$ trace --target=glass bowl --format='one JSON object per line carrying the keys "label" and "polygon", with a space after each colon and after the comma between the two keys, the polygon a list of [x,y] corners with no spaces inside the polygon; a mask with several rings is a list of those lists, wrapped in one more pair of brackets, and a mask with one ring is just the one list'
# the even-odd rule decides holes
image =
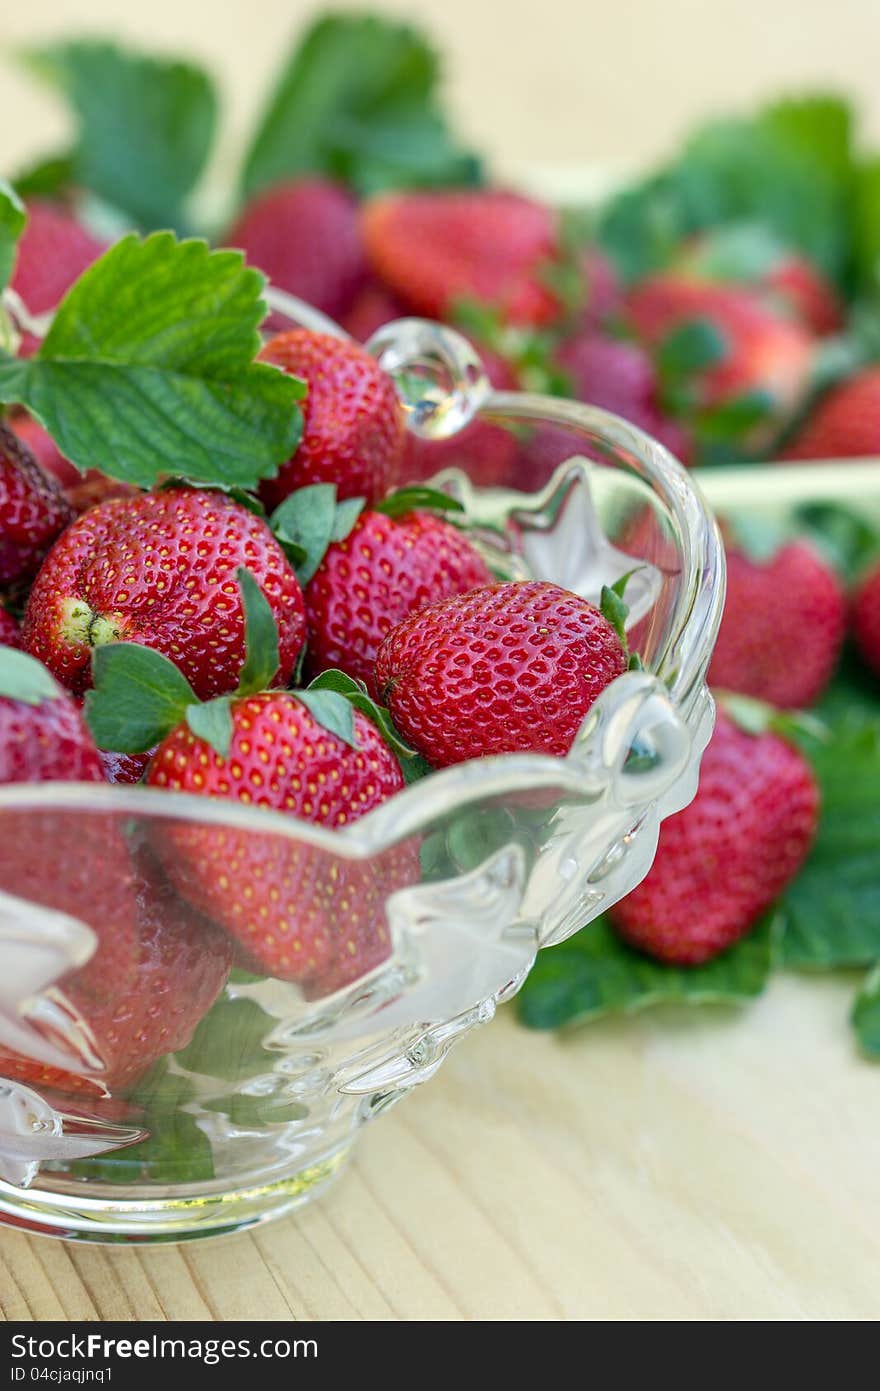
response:
{"label": "glass bowl", "polygon": [[[629,571],[630,639],[645,665],[618,678],[598,698],[566,758],[520,754],[479,759],[432,774],[345,829],[331,832],[273,812],[141,787],[65,783],[0,787],[0,1220],[28,1230],[88,1241],[171,1240],[238,1230],[288,1211],[320,1192],[342,1166],[361,1127],[433,1075],[452,1046],[519,989],[539,949],[560,942],[634,887],[651,867],[660,821],[690,801],[715,714],[704,680],[723,604],[724,557],[715,524],[688,474],[660,445],[615,416],[574,402],[490,389],[471,347],[456,334],[423,321],[404,320],[380,330],[367,345],[395,376],[411,429],[407,473],[453,493],[492,569],[501,576],[549,579],[597,602],[601,588]],[[187,900],[194,867],[207,856],[219,862],[257,914],[266,897],[287,898],[294,950],[306,944],[282,981],[233,958],[229,940]],[[134,978],[119,982],[113,956],[115,933],[138,933],[140,967]],[[275,316],[339,332],[308,307],[272,291]],[[308,933],[317,913],[323,925],[324,957],[308,956]],[[125,885],[113,879],[120,852],[133,867]],[[140,1045],[120,1050],[120,1032]]]}

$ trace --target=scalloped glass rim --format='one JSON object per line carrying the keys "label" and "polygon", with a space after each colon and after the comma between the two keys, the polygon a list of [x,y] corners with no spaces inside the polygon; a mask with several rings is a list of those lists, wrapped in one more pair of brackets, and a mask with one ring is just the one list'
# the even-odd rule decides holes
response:
{"label": "scalloped glass rim", "polygon": [[[71,783],[11,784],[0,787],[0,811],[34,809],[49,805],[77,810],[103,809],[206,822],[239,830],[271,832],[358,859],[418,829],[427,821],[473,799],[527,789],[569,787],[583,796],[584,765],[545,755],[507,754],[472,760],[427,775],[347,828],[332,831],[271,810],[139,786],[129,787]],[[492,391],[477,416],[489,420],[517,418],[566,427],[590,441],[631,456],[675,522],[681,547],[682,575],[666,641],[648,670],[662,680],[667,676],[670,696],[686,713],[703,683],[707,658],[719,626],[724,596],[724,550],[717,526],[692,477],[664,447],[636,427],[607,411],[568,400],[529,393]],[[563,462],[541,490],[527,496],[534,505],[557,490],[569,467]],[[581,728],[585,732],[597,718],[604,698],[600,696]]]}

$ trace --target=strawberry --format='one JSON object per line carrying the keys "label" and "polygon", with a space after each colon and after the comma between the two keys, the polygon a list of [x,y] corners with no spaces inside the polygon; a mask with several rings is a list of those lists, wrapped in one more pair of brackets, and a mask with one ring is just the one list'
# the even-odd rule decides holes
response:
{"label": "strawberry", "polygon": [[844,321],[843,307],[834,288],[807,259],[790,253],[768,272],[763,283],[795,316],[805,327],[818,336],[829,335],[841,329]]}
{"label": "strawberry", "polygon": [[832,388],[820,399],[783,452],[783,457],[792,460],[832,460],[840,458],[880,457],[880,365],[864,369]]}
{"label": "strawberry", "polygon": [[77,515],[100,502],[113,497],[137,496],[139,488],[111,479],[97,470],[87,470],[83,475],[62,454],[52,437],[33,417],[20,412],[13,421],[14,433],[30,450],[43,472],[60,484],[67,503]]}
{"label": "strawberry", "polygon": [[853,631],[858,648],[864,660],[875,673],[880,677],[880,565],[874,564],[862,578],[856,590],[853,601],[852,614]]}
{"label": "strawberry", "polygon": [[[516,435],[502,426],[483,419],[476,419],[462,430],[446,439],[428,441],[413,435],[408,436],[403,473],[408,481],[429,479],[445,468],[455,467],[463,471],[478,486],[511,486],[517,483],[516,468],[519,445]],[[519,385],[515,372],[502,356],[490,350],[481,349],[483,365],[491,385],[498,391],[516,391]]]}
{"label": "strawberry", "polygon": [[604,325],[623,307],[623,289],[615,266],[611,259],[595,246],[590,246],[582,253],[581,262],[585,294],[585,303],[580,315],[583,328],[594,330]]}
{"label": "strawberry", "polygon": [[519,195],[499,190],[447,190],[383,195],[367,203],[362,211],[362,230],[368,258],[375,274],[416,313],[435,318],[449,318],[459,300],[468,299],[497,308],[507,322],[537,326],[552,322],[559,314],[559,303],[542,279],[542,270],[559,257],[557,217],[553,210]]}
{"label": "strawberry", "polygon": [[698,793],[688,808],[662,823],[654,865],[640,885],[610,911],[615,927],[628,943],[663,961],[679,965],[697,965],[712,958],[743,937],[797,873],[809,852],[817,825],[819,793],[809,764],[795,748],[772,732],[753,735],[741,731],[725,713],[719,712],[716,729],[703,757]]}
{"label": "strawberry", "polygon": [[25,647],[70,688],[79,693],[91,684],[90,654],[97,645],[122,640],[137,642],[170,656],[201,697],[208,697],[234,689],[244,660],[244,616],[235,580],[236,569],[244,563],[251,568],[270,603],[281,635],[278,680],[288,680],[304,638],[305,622],[301,590],[286,557],[265,522],[223,493],[177,487],[103,503],[87,512],[68,529],[47,557],[30,594],[23,626]]}
{"label": "strawberry", "polygon": [[74,1074],[17,1054],[0,1055],[0,1075],[54,1091],[96,1094],[117,1093],[129,1089],[162,1056],[187,1046],[196,1026],[220,994],[229,972],[232,949],[227,937],[174,895],[150,851],[144,846],[136,851],[133,890],[126,905],[133,910],[134,934],[131,945],[133,976],[127,987],[119,983],[97,1001],[84,995],[77,975],[63,986],[67,1007],[85,1023],[99,1065]]}
{"label": "strawberry", "polygon": [[[136,968],[136,910],[133,872],[129,854],[118,823],[111,815],[48,810],[36,801],[34,807],[5,813],[0,845],[0,890],[88,922],[97,935],[97,947],[91,958],[65,982],[71,1000],[79,1007],[108,1008],[117,991],[127,991],[133,985]],[[33,658],[5,647],[0,650],[0,783],[59,781],[102,782],[102,771],[95,745],[74,702]]]}
{"label": "strawberry", "polygon": [[760,225],[734,223],[694,237],[685,242],[671,267],[674,272],[705,283],[742,284],[758,291],[811,332],[819,336],[837,331],[843,325],[843,310],[838,294],[830,282],[810,260],[787,247]]}
{"label": "strawberry", "polygon": [[16,648],[21,648],[21,635],[19,626],[12,614],[0,604],[0,645]]}
{"label": "strawberry", "polygon": [[601,691],[627,668],[627,652],[619,634],[599,609],[572,593],[548,583],[514,582],[489,585],[419,610],[393,629],[380,647],[376,662],[375,684],[404,738],[435,768],[490,754],[517,752],[566,754],[586,714]]}
{"label": "strawberry", "polygon": [[814,703],[827,685],[838,661],[846,629],[847,609],[843,587],[833,570],[810,543],[798,539],[782,546],[768,561],[757,561],[729,545],[727,551],[727,597],[721,628],[710,666],[709,679],[713,685],[755,697],[779,708],[802,708]]}
{"label": "strawberry", "polygon": [[37,420],[24,412],[19,412],[11,423],[11,427],[16,435],[29,450],[42,470],[56,480],[65,489],[81,483],[82,476],[77,468],[64,457],[53,438]]}
{"label": "strawberry", "polygon": [[57,482],[42,472],[29,450],[11,430],[0,424],[0,586],[28,578],[37,570],[44,555],[54,540],[73,518],[73,510],[65,499]]}
{"label": "strawberry", "polygon": [[[275,691],[240,697],[231,706],[232,736],[225,757],[182,723],[161,742],[147,772],[147,785],[271,808],[326,827],[339,828],[365,814],[404,786],[399,764],[369,718],[354,711],[354,746],[322,726],[299,697],[291,692]],[[375,908],[364,895],[366,880],[353,870],[341,874],[333,856],[268,832],[260,836],[240,830],[170,823],[161,831],[160,852],[171,880],[193,906],[223,926],[263,970],[282,979],[300,980],[331,968],[336,926]]]}
{"label": "strawberry", "polygon": [[379,282],[374,279],[368,279],[359,291],[345,314],[340,317],[339,323],[357,342],[366,343],[378,329],[395,320],[406,316],[408,312],[405,305]]}
{"label": "strawberry", "polygon": [[767,398],[768,414],[775,419],[784,418],[796,407],[806,391],[814,357],[814,339],[803,327],[775,311],[758,291],[739,285],[717,285],[669,273],[647,278],[632,289],[627,300],[627,312],[641,340],[653,349],[660,349],[674,332],[696,322],[706,322],[718,330],[722,341],[721,359],[692,375],[698,391],[696,405],[702,409],[714,408],[757,392]]}
{"label": "strawberry", "polygon": [[489,569],[464,535],[448,522],[430,512],[406,510],[401,516],[373,510],[361,514],[347,538],[332,543],[305,591],[308,636],[307,663],[312,674],[337,667],[366,684],[372,695],[376,653],[389,631],[405,617],[428,604],[491,582]]}
{"label": "strawberry", "polygon": [[248,262],[262,270],[276,287],[298,296],[336,320],[345,311],[367,273],[355,201],[341,185],[315,177],[280,183],[257,196],[242,211],[225,239],[227,244],[244,250]]}
{"label": "strawberry", "polygon": [[141,754],[125,754],[102,750],[98,750],[103,774],[107,782],[128,785],[135,784],[141,781],[152,756],[152,751]]}
{"label": "strawberry", "polygon": [[[32,200],[27,203],[27,223],[18,244],[16,262],[10,286],[19,296],[30,313],[36,317],[54,310],[69,288],[106,249],[106,244],[93,237],[70,212],[58,205],[42,200]],[[39,347],[39,340],[29,333],[24,333],[21,347],[21,355],[30,356]]]}
{"label": "strawberry", "polygon": [[260,495],[267,506],[274,508],[293,490],[311,483],[335,483],[339,498],[365,497],[368,502],[379,498],[396,482],[401,465],[406,437],[403,413],[392,380],[362,348],[353,342],[301,329],[277,335],[265,347],[260,357],[307,381],[308,391],[303,408],[303,436],[294,456],[281,469],[277,477],[261,484]]}

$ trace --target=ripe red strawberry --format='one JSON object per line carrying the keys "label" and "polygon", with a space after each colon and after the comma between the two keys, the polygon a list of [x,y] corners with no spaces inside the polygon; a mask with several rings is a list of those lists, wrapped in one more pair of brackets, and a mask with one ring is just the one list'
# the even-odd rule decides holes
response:
{"label": "ripe red strawberry", "polygon": [[[31,314],[37,316],[54,310],[69,288],[106,249],[106,244],[97,239],[68,211],[59,205],[41,200],[32,200],[27,203],[28,222],[18,243],[16,262],[10,286],[20,297]],[[27,357],[37,350],[40,341],[27,332],[23,337],[21,353]]]}
{"label": "ripe red strawberry", "polygon": [[[150,765],[146,782],[151,786],[221,798],[280,811],[329,828],[343,828],[404,786],[399,763],[370,720],[354,711],[355,748],[321,725],[295,693],[276,691],[235,699],[231,708],[233,732],[227,758],[182,724],[163,740]],[[273,833],[168,823],[161,831],[158,847],[170,879],[193,906],[223,926],[263,970],[282,979],[301,980],[328,970],[333,963],[336,928],[374,913],[362,890],[353,891],[357,873],[341,873],[336,857]]]}
{"label": "ripe red strawberry", "polygon": [[92,506],[114,497],[136,496],[140,490],[134,486],[111,479],[97,470],[87,470],[83,475],[63,456],[52,436],[33,418],[21,412],[14,420],[14,433],[29,449],[43,472],[60,484],[65,499],[72,511],[78,515]]}
{"label": "ripe red strawberry", "polygon": [[820,697],[837,664],[846,630],[847,608],[844,590],[836,574],[810,543],[799,540],[783,545],[768,561],[760,562],[729,546],[727,552],[727,597],[722,623],[708,675],[712,685],[749,695],[780,708],[804,708]]}
{"label": "ripe red strawberry", "polygon": [[361,241],[355,200],[341,185],[319,178],[306,178],[276,184],[247,204],[226,236],[226,244],[243,249],[250,264],[262,270],[276,287],[300,297],[337,320],[346,309],[368,271]]}
{"label": "ripe red strawberry", "polygon": [[111,783],[128,785],[135,784],[141,781],[148,765],[153,751],[142,754],[127,754],[98,750],[104,778]]}
{"label": "ripe red strawberry", "polygon": [[38,568],[43,557],[54,540],[74,516],[57,483],[42,472],[31,453],[17,436],[5,426],[0,425],[0,585],[7,585],[17,580],[29,578]]}
{"label": "ripe red strawberry", "polygon": [[[131,860],[118,823],[109,815],[46,809],[44,802],[35,801],[33,809],[18,809],[0,814],[0,890],[86,921],[98,936],[96,953],[71,978],[78,1001],[104,1007],[114,990],[127,990],[133,982],[136,964],[135,908]],[[6,648],[0,651],[0,783],[31,783],[51,781],[102,782],[103,776],[95,745],[74,702],[30,656]]]}
{"label": "ripe red strawberry", "polygon": [[12,614],[0,604],[0,645],[16,648],[21,648],[21,635],[19,626]]}
{"label": "ripe red strawberry", "polygon": [[[478,486],[512,486],[520,484],[516,471],[519,442],[515,434],[502,426],[478,418],[451,438],[434,441],[424,440],[409,434],[402,472],[408,482],[430,479],[445,468],[458,467]],[[516,391],[519,385],[516,375],[511,366],[497,353],[481,348],[481,355],[488,379],[497,391]]]}
{"label": "ripe red strawberry", "polygon": [[656,348],[676,330],[693,321],[708,321],[720,331],[726,347],[724,358],[698,374],[702,407],[714,407],[755,391],[766,393],[773,406],[773,415],[784,416],[798,404],[807,388],[814,355],[814,339],[803,327],[773,310],[761,293],[740,285],[721,285],[708,283],[669,273],[647,278],[632,289],[627,300],[627,312],[643,342]]}
{"label": "ripe red strawberry", "polygon": [[63,1092],[96,1094],[119,1093],[131,1087],[161,1057],[186,1046],[199,1022],[217,998],[227,978],[231,959],[231,945],[227,937],[174,894],[149,851],[142,847],[137,851],[133,893],[127,905],[133,909],[134,934],[131,941],[132,977],[127,986],[119,982],[96,1001],[83,993],[79,976],[74,976],[62,987],[67,1007],[86,1024],[94,1050],[102,1066],[72,1073],[17,1054],[0,1055],[0,1074],[31,1086]]}
{"label": "ripe red strawberry", "polygon": [[379,282],[369,278],[358,292],[347,311],[339,320],[341,326],[359,342],[364,343],[380,328],[391,321],[407,316],[408,311],[405,305]]}
{"label": "ripe red strawberry", "polygon": [[864,369],[831,389],[820,399],[783,453],[784,458],[794,460],[831,460],[841,458],[880,458],[880,365]]}
{"label": "ripe red strawberry", "polygon": [[595,330],[607,323],[623,306],[623,289],[616,269],[611,259],[596,247],[591,246],[584,251],[581,260],[585,292],[585,301],[581,316],[583,328]]}
{"label": "ripe red strawberry", "polygon": [[36,419],[22,411],[10,422],[14,432],[30,451],[42,470],[57,480],[63,489],[79,484],[82,480],[82,476],[75,466],[64,457],[53,438]]}
{"label": "ripe red strawberry", "polygon": [[392,380],[360,346],[349,341],[301,329],[278,335],[267,344],[260,357],[307,381],[308,394],[303,403],[303,437],[294,455],[275,478],[261,484],[260,495],[268,507],[274,508],[293,490],[311,483],[335,483],[339,499],[361,496],[370,501],[378,499],[397,481],[406,438],[403,413]]}
{"label": "ripe red strawberry", "polygon": [[542,269],[559,255],[557,218],[553,210],[519,195],[498,190],[460,190],[382,195],[364,205],[362,227],[367,254],[375,274],[416,313],[435,318],[449,318],[458,300],[469,299],[496,307],[508,322],[543,326],[559,314],[558,302],[542,279]]}
{"label": "ripe red strawberry", "polygon": [[489,754],[520,752],[566,754],[591,704],[610,681],[627,669],[627,655],[616,631],[598,609],[573,593],[547,583],[517,582],[490,585],[429,606],[409,616],[385,638],[376,661],[376,686],[402,736],[436,768]]}
{"label": "ripe red strawberry", "polygon": [[817,825],[819,794],[811,769],[799,751],[774,734],[747,735],[720,711],[716,728],[702,761],[699,790],[690,806],[663,823],[653,867],[639,886],[610,911],[616,928],[627,942],[661,960],[680,965],[696,965],[715,956],[743,937],[799,870],[810,849]]}
{"label": "ripe red strawberry", "polygon": [[852,618],[854,636],[862,657],[875,674],[880,675],[880,565],[873,565],[862,578],[856,590],[853,601]]}
{"label": "ripe red strawberry", "polygon": [[307,662],[312,675],[335,667],[366,683],[372,694],[376,654],[384,638],[403,618],[428,604],[491,583],[490,570],[465,536],[448,522],[429,512],[410,511],[397,518],[369,510],[361,515],[346,539],[331,544],[305,592],[308,637]]}
{"label": "ripe red strawberry", "polygon": [[69,528],[46,559],[30,594],[23,627],[25,647],[70,688],[79,693],[91,684],[91,652],[99,644],[121,640],[137,642],[163,653],[179,667],[201,698],[234,690],[244,659],[244,616],[235,574],[241,565],[250,569],[268,599],[279,628],[281,661],[278,680],[288,680],[304,638],[305,622],[301,590],[286,557],[265,522],[223,493],[177,487],[103,503],[84,514]]}
{"label": "ripe red strawberry", "polygon": [[769,271],[763,282],[783,304],[787,305],[799,320],[816,335],[823,336],[836,332],[842,327],[844,318],[843,308],[835,289],[808,260],[790,253]]}

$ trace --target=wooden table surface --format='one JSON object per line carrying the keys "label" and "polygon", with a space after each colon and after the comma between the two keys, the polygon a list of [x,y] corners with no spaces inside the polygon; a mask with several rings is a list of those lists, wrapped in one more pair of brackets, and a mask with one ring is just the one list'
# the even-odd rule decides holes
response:
{"label": "wooden table surface", "polygon": [[846,1030],[852,979],[783,977],[747,1012],[659,1010],[628,1019],[607,1019],[561,1038],[527,1032],[510,1011],[460,1044],[436,1078],[363,1133],[355,1161],[327,1197],[293,1216],[236,1237],[172,1247],[124,1249],[72,1245],[8,1232],[0,1234],[0,1308],[7,1319],[357,1319],[874,1320],[880,1315],[880,1067],[858,1059]]}

